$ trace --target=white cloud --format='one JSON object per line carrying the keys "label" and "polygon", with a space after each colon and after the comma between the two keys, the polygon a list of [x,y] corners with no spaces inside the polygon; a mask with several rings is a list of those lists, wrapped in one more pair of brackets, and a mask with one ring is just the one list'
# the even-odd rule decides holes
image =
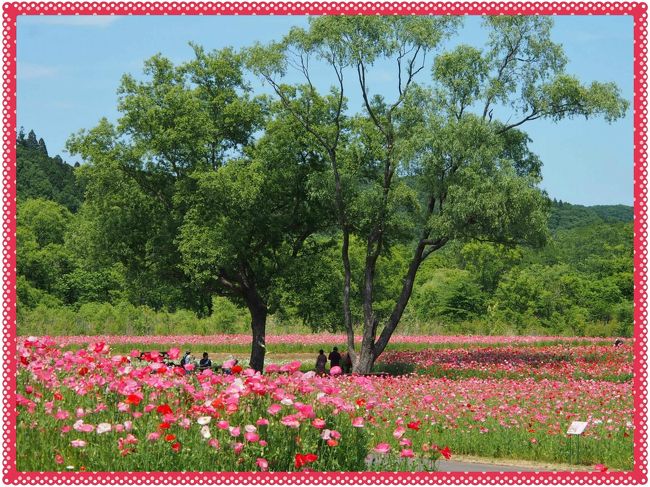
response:
{"label": "white cloud", "polygon": [[43,15],[41,16],[19,16],[19,23],[31,25],[53,25],[91,27],[106,27],[112,24],[120,18],[119,16],[97,15]]}
{"label": "white cloud", "polygon": [[55,76],[58,72],[56,68],[49,66],[20,62],[17,65],[17,75],[19,80],[29,80],[34,79],[47,78]]}

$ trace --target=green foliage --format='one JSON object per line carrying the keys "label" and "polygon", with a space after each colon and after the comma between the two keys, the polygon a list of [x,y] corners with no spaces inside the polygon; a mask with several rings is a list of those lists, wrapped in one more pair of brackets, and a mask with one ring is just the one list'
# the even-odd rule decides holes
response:
{"label": "green foliage", "polygon": [[578,226],[587,226],[592,224],[601,223],[632,222],[633,218],[633,207],[622,205],[601,205],[588,207],[580,205],[575,205],[560,201],[554,200],[551,209],[549,220],[549,227],[552,232],[574,228]]}
{"label": "green foliage", "polygon": [[429,279],[421,283],[413,294],[411,306],[416,312],[416,316],[420,321],[429,322],[435,321],[450,322],[470,321],[485,312],[485,296],[471,274],[467,271],[456,269],[438,269],[432,273]]}
{"label": "green foliage", "polygon": [[43,139],[37,141],[35,133],[31,131],[26,139],[21,129],[17,141],[17,196],[20,201],[27,199],[45,199],[54,201],[64,206],[69,210],[73,212],[77,211],[83,199],[83,186],[75,179],[74,168],[63,161],[59,156],[49,157]]}
{"label": "green foliage", "polygon": [[236,306],[224,298],[215,298],[212,304],[213,313],[210,317],[201,318],[191,311],[183,310],[172,312],[153,310],[145,306],[135,306],[126,302],[111,303],[87,302],[79,306],[76,310],[71,307],[62,306],[60,301],[33,288],[21,277],[18,281],[20,299],[17,330],[19,335],[99,335],[103,334],[124,335],[207,335],[225,333],[245,333],[249,330],[248,315],[246,310]]}
{"label": "green foliage", "polygon": [[483,291],[490,293],[495,290],[502,275],[522,260],[522,250],[519,248],[506,247],[502,245],[477,242],[471,242],[466,244],[462,247],[458,256],[458,263],[461,268],[466,270],[476,277],[477,282],[481,287]]}

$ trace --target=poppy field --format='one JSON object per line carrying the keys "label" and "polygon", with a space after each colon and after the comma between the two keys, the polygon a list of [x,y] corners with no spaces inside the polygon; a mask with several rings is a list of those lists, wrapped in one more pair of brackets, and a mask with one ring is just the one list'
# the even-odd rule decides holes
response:
{"label": "poppy field", "polygon": [[[435,470],[440,459],[466,455],[580,465],[600,472],[633,468],[633,437],[632,344],[614,346],[580,341],[549,345],[513,342],[497,348],[483,341],[453,339],[463,346],[412,351],[389,350],[379,358],[378,370],[409,363],[413,369],[407,375],[344,375],[334,367],[327,376],[318,376],[298,361],[267,365],[263,376],[243,367],[229,374],[170,365],[182,355],[179,347],[169,346],[166,357],[143,344],[123,353],[104,339],[87,337],[88,344],[72,344],[45,337],[22,337],[18,343],[17,410],[17,468],[22,471],[288,471]],[[572,420],[589,423],[580,438],[565,434]],[[150,351],[141,359],[141,351]]]}

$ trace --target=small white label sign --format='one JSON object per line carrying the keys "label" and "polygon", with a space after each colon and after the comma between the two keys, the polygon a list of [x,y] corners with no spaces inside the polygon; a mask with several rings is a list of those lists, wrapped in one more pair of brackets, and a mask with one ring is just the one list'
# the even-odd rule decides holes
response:
{"label": "small white label sign", "polygon": [[568,429],[567,434],[572,435],[581,435],[584,431],[588,423],[579,421],[575,421],[573,422],[572,422]]}

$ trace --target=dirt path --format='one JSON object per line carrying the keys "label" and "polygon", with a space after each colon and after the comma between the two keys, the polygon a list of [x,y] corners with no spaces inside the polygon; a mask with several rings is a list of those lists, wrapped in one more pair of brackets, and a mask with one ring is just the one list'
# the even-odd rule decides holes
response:
{"label": "dirt path", "polygon": [[545,471],[550,472],[573,471],[593,471],[592,467],[581,465],[557,464],[540,463],[522,460],[500,459],[485,458],[469,456],[459,456],[453,456],[453,460],[446,461],[442,460],[438,462],[439,471],[444,472],[541,472]]}

